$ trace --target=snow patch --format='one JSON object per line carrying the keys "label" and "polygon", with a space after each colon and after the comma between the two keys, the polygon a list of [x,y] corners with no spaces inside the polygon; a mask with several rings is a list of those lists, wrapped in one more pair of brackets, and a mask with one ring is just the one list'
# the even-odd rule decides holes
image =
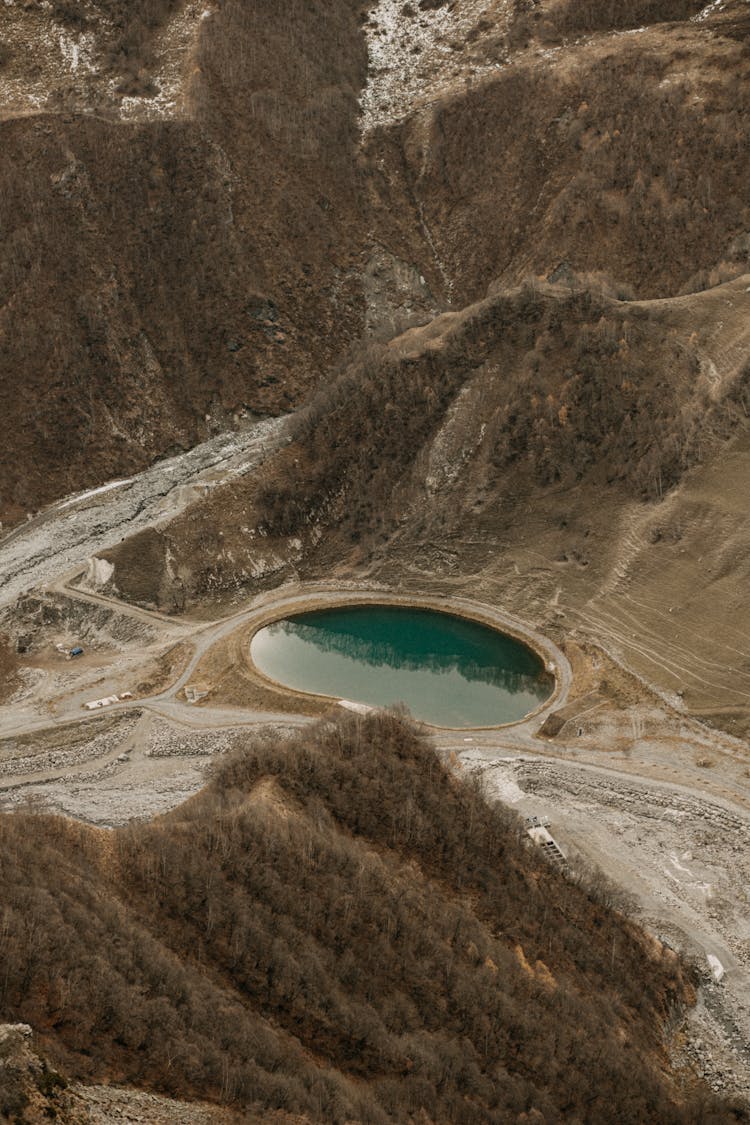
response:
{"label": "snow patch", "polygon": [[720,960],[714,954],[708,954],[707,957],[712,976],[715,982],[718,983],[725,977],[725,970]]}
{"label": "snow patch", "polygon": [[524,799],[525,794],[516,782],[509,778],[493,777],[493,792],[504,804],[515,804]]}
{"label": "snow patch", "polygon": [[687,875],[691,878],[693,878],[693,873],[679,861],[676,853],[671,853],[670,858],[671,862],[677,870]]}
{"label": "snow patch", "polygon": [[4,0],[3,30],[14,45],[14,65],[0,76],[0,108],[7,117],[66,107],[78,112],[115,114],[123,120],[138,121],[180,117],[184,112],[184,92],[190,69],[190,62],[200,25],[213,15],[214,9],[203,0],[188,0],[155,35],[152,48],[156,62],[150,78],[152,92],[136,97],[121,95],[121,75],[113,75],[105,62],[105,41],[99,32],[73,33],[56,19],[50,2],[34,4]]}
{"label": "snow patch", "polygon": [[60,509],[64,509],[80,502],[91,498],[98,495],[123,486],[132,483],[134,478],[128,478],[126,479],[116,480],[82,493],[76,494],[68,499],[61,502],[56,506]]}
{"label": "snow patch", "polygon": [[361,703],[342,699],[337,702],[339,702],[339,706],[347,710],[360,714],[367,714],[376,709],[372,707]]}
{"label": "snow patch", "polygon": [[91,586],[98,587],[103,587],[109,582],[113,575],[115,569],[114,565],[107,560],[93,556],[89,561],[86,577],[86,583]]}
{"label": "snow patch", "polygon": [[[527,795],[513,777],[517,763],[524,761],[523,755],[497,760],[492,751],[489,755],[479,747],[460,751],[460,762],[472,773],[485,767],[490,766],[482,775],[491,796],[509,805],[517,804],[524,799]],[[471,742],[472,738],[465,738],[463,742]]]}
{"label": "snow patch", "polygon": [[439,8],[423,11],[418,8],[418,0],[378,0],[366,25],[369,59],[368,81],[361,98],[362,128],[365,135],[377,127],[394,123],[421,105],[429,104],[457,85],[470,85],[475,80],[499,69],[506,60],[503,52],[497,50],[493,59],[482,45],[482,37],[503,35],[510,21],[510,4],[503,0],[459,0]]}
{"label": "snow patch", "polygon": [[703,10],[693,17],[691,22],[702,22],[709,18],[712,14],[722,11],[726,5],[726,0],[712,0]]}

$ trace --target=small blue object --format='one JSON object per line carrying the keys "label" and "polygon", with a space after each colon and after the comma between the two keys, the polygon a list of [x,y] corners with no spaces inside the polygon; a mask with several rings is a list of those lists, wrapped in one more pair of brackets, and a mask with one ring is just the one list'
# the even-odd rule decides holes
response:
{"label": "small blue object", "polygon": [[77,646],[70,650],[69,656],[75,657],[83,654],[83,647]]}

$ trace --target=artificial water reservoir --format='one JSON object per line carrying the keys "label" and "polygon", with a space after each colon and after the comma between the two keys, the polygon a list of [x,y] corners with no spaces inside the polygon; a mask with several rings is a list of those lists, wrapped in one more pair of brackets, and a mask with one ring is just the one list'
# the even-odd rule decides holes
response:
{"label": "artificial water reservoir", "polygon": [[259,630],[251,640],[251,659],[264,675],[294,689],[379,706],[405,703],[415,718],[437,726],[454,727],[492,726],[518,721],[548,698],[555,685],[540,656],[521,642],[476,621],[426,609],[370,605],[321,610],[288,617]]}

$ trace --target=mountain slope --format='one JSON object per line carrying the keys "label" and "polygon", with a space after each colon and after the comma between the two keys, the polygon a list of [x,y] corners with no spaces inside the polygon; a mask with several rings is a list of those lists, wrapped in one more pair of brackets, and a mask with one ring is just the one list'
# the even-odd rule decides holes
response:
{"label": "mountain slope", "polygon": [[596,891],[568,881],[521,843],[520,827],[447,772],[430,748],[399,719],[387,716],[329,722],[290,740],[262,739],[222,765],[204,793],[158,821],[104,835],[56,818],[23,814],[2,818],[5,967],[1,1014],[33,1023],[49,1055],[79,1078],[136,1082],[172,1094],[209,1097],[255,1110],[286,1109],[315,1121],[598,1121],[721,1122],[743,1117],[698,1089],[679,1092],[670,1075],[662,1038],[665,1022],[692,994],[677,957],[599,901]]}
{"label": "mountain slope", "polygon": [[[362,232],[356,161],[357,96],[366,63],[356,4],[289,4],[281,21],[272,5],[227,3],[199,19],[176,54],[176,74],[147,80],[139,98],[117,91],[119,68],[126,64],[148,75],[148,51],[137,38],[111,63],[115,17],[134,12],[123,4],[78,7],[83,26],[71,26],[68,7],[12,9],[13,48],[0,72],[0,132],[7,158],[3,164],[3,248],[0,254],[0,441],[0,519],[11,519],[67,491],[142,468],[156,456],[241,422],[243,415],[275,413],[292,407],[362,328],[362,300],[349,275],[361,252]],[[24,36],[41,43],[49,97],[33,107],[18,105],[18,85],[37,76],[41,66],[23,52]],[[78,60],[67,86],[51,63],[59,36]],[[176,101],[165,106],[159,96],[173,82]],[[119,36],[136,35],[124,25]]]}
{"label": "mountain slope", "polygon": [[[666,297],[732,276],[732,267],[748,268],[750,197],[748,193],[748,59],[745,40],[713,17],[667,25],[657,23],[624,33],[617,13],[632,6],[598,2],[585,6],[598,18],[576,25],[580,4],[557,5],[575,17],[565,39],[545,19],[546,4],[533,5],[536,21],[521,13],[527,25],[521,50],[499,52],[491,29],[478,32],[471,41],[477,75],[460,80],[392,126],[374,130],[367,139],[379,205],[376,212],[378,238],[399,254],[405,238],[436,293],[459,307],[482,298],[493,280],[514,286],[530,275],[549,277],[555,270],[603,273],[623,296]],[[730,3],[722,7],[746,16],[744,5]],[[699,5],[658,5],[667,12]]]}
{"label": "mountain slope", "polygon": [[0,519],[10,522],[67,491],[138,470],[156,457],[255,415],[291,409],[341,365],[365,334],[384,339],[418,318],[483,299],[493,282],[512,287],[528,276],[605,275],[612,295],[669,296],[728,279],[748,269],[750,214],[746,89],[745,7],[737,0],[701,11],[695,3],[571,4],[456,1],[454,5],[398,6],[384,0],[368,13],[359,0],[287,5],[282,18],[270,4],[123,3],[88,0],[84,5],[6,5],[7,33],[0,32],[0,129],[8,156],[3,169],[4,225],[0,272],[0,369],[3,373]]}
{"label": "mountain slope", "polygon": [[497,295],[403,335],[352,366],[332,385],[321,390],[294,422],[294,440],[256,475],[219,487],[176,519],[103,553],[114,568],[109,587],[123,598],[167,605],[174,580],[183,582],[190,601],[228,595],[242,597],[288,575],[363,574],[464,593],[479,591],[556,635],[562,624],[626,664],[691,711],[742,735],[750,721],[743,577],[746,534],[743,500],[747,472],[748,334],[750,299],[747,276],[703,293],[664,301],[622,302],[584,290],[538,286]]}

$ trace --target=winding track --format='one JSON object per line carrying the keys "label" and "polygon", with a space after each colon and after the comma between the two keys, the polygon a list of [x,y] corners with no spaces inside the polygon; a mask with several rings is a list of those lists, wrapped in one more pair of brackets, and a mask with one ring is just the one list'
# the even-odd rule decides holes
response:
{"label": "winding track", "polygon": [[[166,689],[149,698],[117,703],[107,713],[124,712],[134,708],[149,710],[174,723],[197,729],[253,726],[269,722],[291,724],[307,721],[295,714],[209,706],[194,707],[176,698],[211,648],[231,634],[288,611],[340,603],[343,599],[364,602],[392,601],[415,604],[413,595],[386,594],[383,590],[347,589],[323,583],[308,587],[289,585],[255,599],[249,606],[222,619],[202,625],[138,608],[97,593],[81,591],[68,585],[71,577],[80,572],[85,559],[134,531],[172,517],[195,497],[196,490],[211,486],[218,477],[250,472],[286,441],[286,418],[259,423],[245,433],[220,436],[181,456],[160,463],[135,478],[64,499],[0,541],[0,605],[6,604],[39,584],[91,605],[104,606],[153,626],[159,626],[193,646],[193,654],[180,676]],[[477,616],[499,628],[521,636],[556,663],[558,693],[539,714],[513,727],[477,732],[477,743],[500,752],[525,752],[564,763],[574,753],[580,758],[580,746],[551,746],[534,735],[548,710],[563,705],[571,682],[571,670],[564,656],[542,635],[501,610],[462,598],[427,598],[422,603],[433,608]],[[6,737],[85,721],[89,714],[72,705],[51,720],[6,708],[0,709],[0,735]],[[673,784],[678,770],[658,770],[646,759],[632,757],[622,768],[626,776],[640,775],[658,783]],[[691,790],[700,794],[712,789],[717,799],[730,802],[745,816],[750,803],[708,780],[704,774],[689,781]],[[456,734],[434,731],[438,744],[450,745]],[[612,771],[591,761],[587,767],[609,775]],[[680,770],[682,785],[688,781]]]}
{"label": "winding track", "polygon": [[[250,606],[217,621],[198,626],[182,620],[183,639],[192,644],[193,652],[185,668],[176,680],[161,692],[145,698],[122,701],[109,707],[108,714],[135,709],[149,709],[190,726],[225,725],[255,725],[266,722],[303,722],[305,718],[288,713],[275,713],[236,708],[197,707],[181,702],[176,696],[186,686],[211,648],[231,634],[255,628],[268,620],[312,608],[339,605],[344,601],[350,604],[388,604],[417,605],[480,619],[495,627],[512,633],[527,641],[549,661],[553,661],[556,669],[556,691],[543,707],[522,723],[513,727],[520,737],[526,729],[540,722],[551,709],[564,703],[571,683],[571,670],[566,658],[551,642],[536,631],[505,612],[464,598],[430,598],[365,589],[342,591],[339,585],[285,586],[271,594],[254,599]],[[150,611],[145,611],[100,594],[90,595],[62,582],[53,586],[70,597],[98,605],[104,604],[119,614],[130,615],[174,630],[175,619]],[[79,707],[72,707],[59,713],[53,725],[62,726],[84,721],[91,713],[82,713]],[[40,721],[32,727],[1,725],[0,734],[16,736],[30,729],[40,729],[51,724]]]}

